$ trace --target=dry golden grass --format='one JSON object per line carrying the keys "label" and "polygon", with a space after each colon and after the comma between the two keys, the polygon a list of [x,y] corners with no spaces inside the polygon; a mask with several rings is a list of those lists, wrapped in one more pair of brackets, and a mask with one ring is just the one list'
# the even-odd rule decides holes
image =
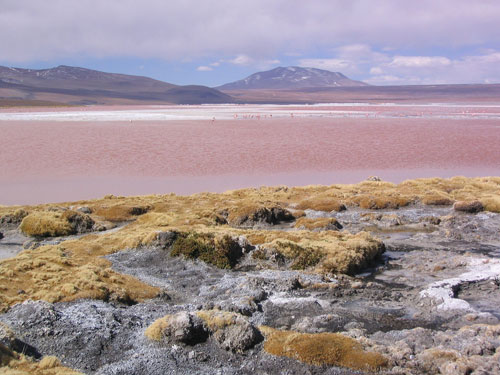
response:
{"label": "dry golden grass", "polygon": [[484,210],[497,213],[500,213],[500,196],[494,196],[490,197],[486,197],[481,199],[481,203],[483,204],[484,208]]}
{"label": "dry golden grass", "polygon": [[63,212],[37,211],[39,212],[32,212],[23,219],[20,226],[21,231],[26,235],[36,237],[63,236],[68,235],[73,233],[73,229]]}
{"label": "dry golden grass", "polygon": [[300,210],[304,210],[309,209],[319,211],[328,211],[326,212],[336,211],[338,212],[346,209],[345,205],[338,200],[337,199],[327,198],[320,196],[316,198],[310,198],[299,202],[296,208]]}
{"label": "dry golden grass", "polygon": [[260,329],[265,337],[264,350],[272,355],[289,357],[312,365],[320,366],[324,365],[345,367],[357,370],[361,370],[376,371],[386,367],[388,363],[387,359],[378,353],[364,351],[360,343],[353,339],[340,334],[330,333],[304,334],[292,331],[283,331],[274,329],[269,327],[261,326]]}
{"label": "dry golden grass", "polygon": [[94,208],[93,213],[97,216],[107,221],[114,222],[121,222],[126,221],[133,220],[136,216],[144,214],[151,208],[147,206],[136,206],[119,203],[117,204],[107,204],[98,206]]}
{"label": "dry golden grass", "polygon": [[0,344],[0,375],[83,375],[81,373],[66,367],[62,365],[60,361],[56,357],[50,356],[43,357],[40,361],[34,361],[21,354],[15,353],[6,348],[4,345]]}
{"label": "dry golden grass", "polygon": [[259,231],[248,234],[249,241],[254,244],[260,244],[262,248],[273,248],[287,258],[293,260],[292,268],[303,269],[314,266],[313,271],[323,274],[334,273],[342,273],[351,274],[364,267],[383,252],[384,246],[382,242],[371,237],[368,233],[362,232],[355,235],[343,232],[331,231],[316,232],[306,231],[281,232],[276,231]]}
{"label": "dry golden grass", "polygon": [[165,330],[170,326],[170,320],[172,319],[172,315],[167,315],[154,321],[145,331],[145,336],[151,340],[156,341],[160,341],[164,338],[165,334]]}
{"label": "dry golden grass", "polygon": [[294,227],[300,229],[314,230],[328,228],[332,228],[337,227],[338,223],[337,219],[333,218],[311,218],[301,217],[296,220]]}
{"label": "dry golden grass", "polygon": [[452,205],[455,201],[449,197],[447,193],[443,192],[429,192],[421,198],[421,202],[426,205],[432,205],[445,206]]}
{"label": "dry golden grass", "polygon": [[[203,193],[187,196],[177,196],[173,194],[132,197],[107,197],[102,199],[58,204],[58,207],[89,206],[92,211],[91,217],[95,220],[134,220],[117,231],[98,235],[92,234],[73,240],[22,252],[14,258],[0,261],[0,309],[4,310],[16,303],[29,299],[41,299],[51,302],[73,300],[77,298],[126,299],[139,300],[150,298],[158,293],[158,289],[149,286],[132,277],[119,274],[113,271],[109,262],[101,257],[125,249],[146,246],[155,240],[158,232],[172,230],[187,233],[209,234],[218,238],[244,235],[254,244],[281,252],[296,268],[308,268],[315,272],[326,273],[337,272],[352,273],[364,266],[381,252],[383,244],[364,233],[354,235],[332,231],[317,232],[305,231],[269,231],[233,228],[226,225],[214,225],[214,214],[222,210],[240,207],[271,207],[276,206],[293,208],[303,202],[328,200],[342,202],[348,206],[363,206],[376,208],[401,206],[413,202],[425,201],[430,193],[447,197],[452,200],[481,200],[486,210],[500,211],[500,177],[470,178],[456,177],[449,179],[422,179],[407,181],[397,185],[385,182],[367,181],[354,185],[312,186],[290,188],[282,187],[264,187],[229,191],[221,194]],[[52,204],[45,204],[31,207],[0,207],[0,216],[12,215],[23,210],[37,217],[37,212],[51,212],[55,220],[45,226],[66,228],[65,223],[60,222],[59,214]],[[136,215],[148,209],[147,213]]]}
{"label": "dry golden grass", "polygon": [[201,310],[196,312],[196,314],[199,318],[203,320],[207,327],[213,332],[214,332],[237,323],[237,319],[241,319],[242,317],[241,315],[231,312],[224,311],[220,310]]}
{"label": "dry golden grass", "polygon": [[133,245],[137,244],[134,237],[124,238],[118,238],[111,236],[89,235],[77,240],[66,241],[58,245],[43,246],[33,250],[25,250],[13,258],[0,261],[0,311],[5,310],[10,306],[28,299],[43,300],[50,302],[69,301],[81,298],[89,298],[107,300],[116,300],[125,302],[146,300],[158,294],[159,289],[149,286],[130,276],[119,274],[111,269],[111,263],[101,257],[127,247],[127,241],[131,241]]}

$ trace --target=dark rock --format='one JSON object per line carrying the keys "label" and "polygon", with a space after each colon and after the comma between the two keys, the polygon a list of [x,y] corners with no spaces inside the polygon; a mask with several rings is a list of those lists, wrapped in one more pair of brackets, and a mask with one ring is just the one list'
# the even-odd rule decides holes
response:
{"label": "dark rock", "polygon": [[[230,213],[226,220],[231,226],[242,227],[251,227],[257,225],[275,225],[284,222],[290,222],[296,219],[291,212],[279,206],[275,206],[273,207],[257,207],[253,210],[249,210],[239,213],[237,211],[233,214]],[[223,218],[225,211],[221,211],[220,214]]]}
{"label": "dark rock", "polygon": [[13,214],[5,215],[1,217],[0,218],[0,224],[12,224],[19,225],[24,218],[28,215],[28,212],[22,209],[17,209]]}
{"label": "dark rock", "polygon": [[36,358],[36,359],[41,358],[41,354],[32,346],[18,339],[14,334],[11,329],[4,324],[0,322],[0,352],[2,352],[2,346],[12,352],[22,353],[28,356]]}
{"label": "dark rock", "polygon": [[148,207],[134,206],[136,207],[132,207],[129,211],[130,214],[136,216],[142,215],[148,212],[149,211],[149,207]]}
{"label": "dark rock", "polygon": [[74,233],[84,233],[92,231],[95,223],[93,219],[89,215],[74,211],[70,210],[65,211],[63,215],[73,228]]}
{"label": "dark rock", "polygon": [[4,236],[2,232],[1,231],[0,234],[0,241]]}
{"label": "dark rock", "polygon": [[158,246],[164,249],[166,249],[170,247],[175,241],[179,235],[175,232],[171,231],[167,231],[165,232],[159,232],[157,235],[156,240],[154,243],[154,245]]}
{"label": "dark rock", "polygon": [[483,204],[479,201],[477,200],[473,200],[475,201],[459,201],[454,203],[453,208],[456,211],[470,213],[475,213],[480,212],[484,210]]}

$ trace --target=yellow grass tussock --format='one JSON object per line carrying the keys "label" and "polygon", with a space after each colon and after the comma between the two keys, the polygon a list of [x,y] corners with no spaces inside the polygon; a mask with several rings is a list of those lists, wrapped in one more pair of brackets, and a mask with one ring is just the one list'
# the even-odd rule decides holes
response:
{"label": "yellow grass tussock", "polygon": [[335,218],[311,218],[301,217],[296,220],[294,227],[300,229],[305,229],[313,231],[314,230],[325,229],[325,228],[333,230],[337,229],[341,229],[342,226],[340,224]]}
{"label": "yellow grass tussock", "polygon": [[264,350],[272,355],[289,357],[312,365],[321,366],[325,365],[332,366],[339,366],[359,370],[377,371],[387,366],[388,360],[379,353],[364,351],[360,343],[353,339],[336,333],[322,333],[310,334],[279,330],[264,326],[260,326],[260,330],[265,335]]}
{"label": "yellow grass tussock", "polygon": [[172,319],[172,315],[167,315],[154,321],[145,331],[145,336],[151,340],[156,341],[160,341],[164,338],[166,328],[170,325],[170,320]]}
{"label": "yellow grass tussock", "polygon": [[39,361],[35,361],[22,354],[19,354],[11,351],[2,344],[0,342],[0,375],[83,375],[81,373],[66,367],[62,365],[60,361],[55,356],[48,356],[44,357]]}
{"label": "yellow grass tussock", "polygon": [[196,312],[196,314],[206,325],[210,330],[214,332],[237,323],[237,320],[243,318],[241,315],[233,312],[224,311],[220,310],[201,310]]}
{"label": "yellow grass tussock", "polygon": [[319,211],[328,211],[326,212],[336,211],[338,212],[346,209],[345,205],[338,200],[321,196],[317,196],[319,197],[306,199],[301,201],[297,204],[296,208],[300,210],[304,210],[309,209]]}
{"label": "yellow grass tussock", "polygon": [[68,235],[73,233],[73,228],[62,212],[38,211],[40,212],[33,212],[25,217],[24,218],[21,223],[20,228],[22,232],[29,236],[33,236],[46,237],[51,236],[51,237]]}

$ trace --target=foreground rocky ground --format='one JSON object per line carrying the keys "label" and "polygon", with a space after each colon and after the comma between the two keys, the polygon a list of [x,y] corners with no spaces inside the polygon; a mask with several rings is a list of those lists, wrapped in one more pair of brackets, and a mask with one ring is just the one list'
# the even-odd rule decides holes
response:
{"label": "foreground rocky ground", "polygon": [[374,180],[348,186],[249,189],[221,194],[202,194],[189,197],[163,196],[120,198],[109,196],[103,200],[31,207],[0,207],[0,255],[0,305],[0,373],[173,374],[402,374],[495,374],[500,372],[500,178],[464,179],[410,181],[399,185]]}

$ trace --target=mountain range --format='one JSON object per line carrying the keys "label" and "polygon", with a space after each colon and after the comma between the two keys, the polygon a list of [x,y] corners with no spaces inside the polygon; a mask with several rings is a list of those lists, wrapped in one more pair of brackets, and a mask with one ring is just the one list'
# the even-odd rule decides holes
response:
{"label": "mountain range", "polygon": [[103,72],[89,69],[61,65],[54,68],[37,70],[6,67],[0,66],[0,106],[26,106],[108,104],[192,104],[242,103],[285,104],[351,102],[440,102],[448,101],[475,102],[498,102],[500,98],[500,84],[438,85],[391,86],[372,86],[363,82],[352,80],[341,73],[312,68],[292,67],[281,67],[253,74],[244,79],[213,88],[197,85],[182,86],[164,82],[147,77]]}
{"label": "mountain range", "polygon": [[54,101],[63,103],[72,104],[153,103],[194,104],[211,103],[226,103],[234,101],[230,96],[212,88],[196,85],[180,86],[146,77],[104,72],[82,68],[62,65],[54,68],[40,70],[0,67],[0,98]]}

